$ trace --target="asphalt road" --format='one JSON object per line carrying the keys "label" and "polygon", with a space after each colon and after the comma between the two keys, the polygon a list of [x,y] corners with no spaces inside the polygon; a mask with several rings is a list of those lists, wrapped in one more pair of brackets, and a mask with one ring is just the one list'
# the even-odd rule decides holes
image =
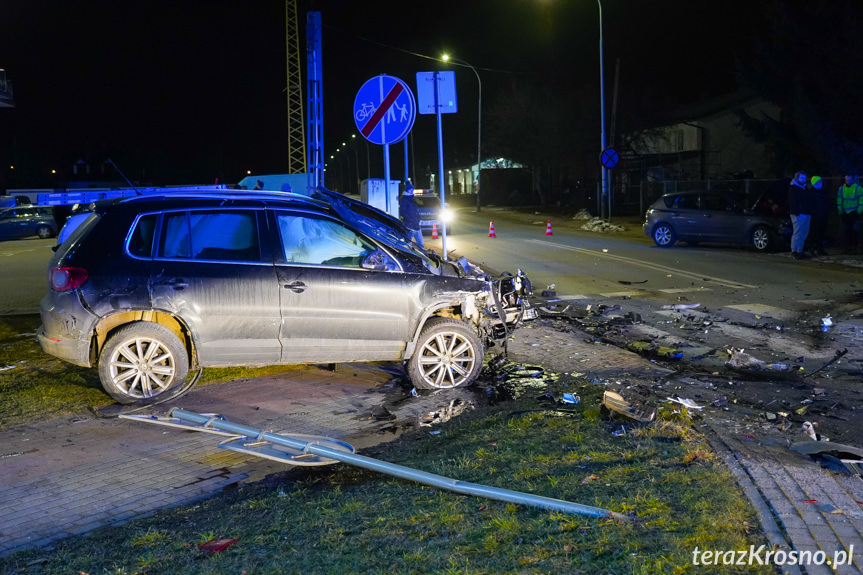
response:
{"label": "asphalt road", "polygon": [[56,244],[56,239],[42,239],[34,238],[0,242],[0,315],[38,312],[39,300],[47,291],[47,265],[54,252],[50,248]]}
{"label": "asphalt road", "polygon": [[[610,297],[629,296],[654,299],[666,303],[676,303],[680,293],[690,301],[715,306],[729,304],[729,293],[740,303],[789,307],[788,300],[846,302],[863,287],[862,257],[832,256],[815,260],[796,261],[783,252],[761,254],[745,247],[726,245],[708,245],[694,246],[679,244],[671,248],[659,248],[641,232],[640,223],[635,220],[620,221],[628,231],[609,234],[581,231],[584,220],[515,213],[507,210],[486,209],[479,214],[469,209],[458,212],[459,235],[448,238],[448,250],[501,271],[515,271],[515,267],[524,269],[538,291],[553,283],[560,298],[600,294]],[[495,223],[496,238],[487,237],[490,221]],[[553,236],[545,236],[549,220],[553,228]]]}

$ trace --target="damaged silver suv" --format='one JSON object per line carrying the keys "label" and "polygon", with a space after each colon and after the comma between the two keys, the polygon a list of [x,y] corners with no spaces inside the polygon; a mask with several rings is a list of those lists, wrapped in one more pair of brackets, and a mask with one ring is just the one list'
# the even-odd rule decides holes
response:
{"label": "damaged silver suv", "polygon": [[493,278],[466,262],[444,262],[433,252],[419,250],[405,242],[403,235],[367,210],[361,213],[348,202],[281,193],[220,191],[137,196],[99,205],[57,250],[49,265],[49,292],[41,302],[40,344],[45,352],[78,366],[97,367],[104,390],[120,403],[156,403],[182,393],[189,371],[207,367],[370,361],[404,361],[409,378],[417,388],[444,388],[468,385],[479,376],[488,347],[504,344],[509,332],[534,313],[525,298],[530,292],[530,281],[520,273]]}

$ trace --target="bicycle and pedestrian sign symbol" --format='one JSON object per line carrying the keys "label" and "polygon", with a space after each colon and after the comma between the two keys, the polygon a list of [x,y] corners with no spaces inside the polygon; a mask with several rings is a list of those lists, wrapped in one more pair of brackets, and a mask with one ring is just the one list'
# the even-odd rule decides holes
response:
{"label": "bicycle and pedestrian sign symbol", "polygon": [[413,94],[405,82],[395,77],[383,74],[366,81],[358,92],[355,99],[353,112],[357,128],[364,137],[371,142],[382,146],[399,142],[410,132],[416,117],[416,105]]}

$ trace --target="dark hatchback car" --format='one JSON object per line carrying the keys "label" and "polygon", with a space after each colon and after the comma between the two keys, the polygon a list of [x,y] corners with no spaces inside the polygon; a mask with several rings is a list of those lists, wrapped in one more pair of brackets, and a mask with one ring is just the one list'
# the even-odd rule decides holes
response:
{"label": "dark hatchback car", "polygon": [[189,370],[203,367],[367,361],[403,361],[416,388],[444,388],[468,385],[479,375],[487,349],[503,342],[513,328],[534,314],[525,298],[531,289],[528,279],[519,273],[494,279],[463,260],[457,264],[439,259],[434,253],[415,249],[377,220],[347,210],[343,218],[331,204],[306,197],[252,192],[194,193],[128,198],[98,206],[59,247],[49,265],[50,292],[41,301],[42,325],[37,336],[44,351],[78,366],[97,367],[104,390],[121,403],[154,403],[180,394]]}
{"label": "dark hatchback car", "polygon": [[705,242],[747,244],[761,252],[774,250],[789,242],[791,231],[791,222],[780,202],[771,202],[765,195],[750,203],[744,193],[696,191],[667,194],[656,200],[646,212],[643,230],[659,247],[671,247],[678,241],[694,244]]}
{"label": "dark hatchback car", "polygon": [[49,206],[19,206],[0,210],[0,240],[18,239],[36,236],[43,239],[57,236],[58,226],[54,217],[54,209]]}

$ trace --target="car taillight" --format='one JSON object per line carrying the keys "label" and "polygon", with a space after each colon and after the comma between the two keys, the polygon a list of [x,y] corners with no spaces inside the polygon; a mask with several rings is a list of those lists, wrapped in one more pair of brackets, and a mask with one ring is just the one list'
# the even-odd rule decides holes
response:
{"label": "car taillight", "polygon": [[87,279],[88,275],[86,270],[82,268],[72,267],[55,267],[50,269],[49,274],[49,283],[52,290],[60,292],[68,291],[76,288],[83,284]]}

